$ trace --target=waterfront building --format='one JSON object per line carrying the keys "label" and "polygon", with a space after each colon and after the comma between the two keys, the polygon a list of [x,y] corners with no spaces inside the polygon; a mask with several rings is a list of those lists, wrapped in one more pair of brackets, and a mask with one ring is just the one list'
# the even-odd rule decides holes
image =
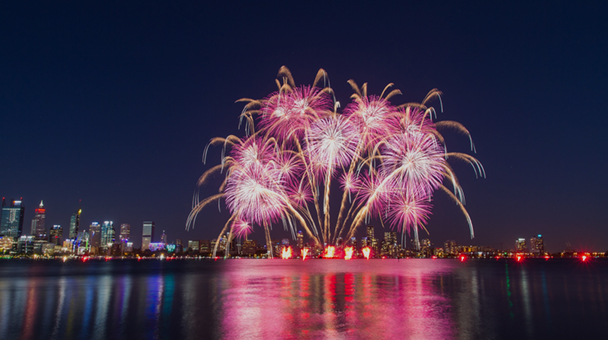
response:
{"label": "waterfront building", "polygon": [[53,225],[50,230],[49,232],[49,236],[48,240],[50,244],[51,243],[55,245],[61,245],[62,241],[63,230],[61,226],[62,225]]}
{"label": "waterfront building", "polygon": [[149,246],[149,250],[153,251],[152,252],[156,251],[160,251],[165,249],[165,243],[160,242],[158,243],[150,243]]}
{"label": "waterfront building", "polygon": [[435,254],[433,254],[433,250],[432,245],[430,239],[422,239],[421,242],[421,248],[420,252],[422,256],[426,257],[430,257]]}
{"label": "waterfront building", "polygon": [[361,246],[362,248],[367,247],[371,246],[370,245],[370,244],[367,237],[363,237],[361,240]]}
{"label": "waterfront building", "polygon": [[357,242],[356,237],[351,237],[350,242],[350,244],[356,252],[357,249]]}
{"label": "waterfront building", "polygon": [[77,237],[74,242],[74,249],[76,249],[78,254],[83,254],[84,252],[89,251],[89,247],[90,237],[89,233],[86,231],[79,231],[77,235]]}
{"label": "waterfront building", "polygon": [[113,225],[113,221],[104,221],[101,227],[101,242],[100,246],[101,250],[106,251],[110,248],[112,247],[115,242],[115,230]]}
{"label": "waterfront building", "polygon": [[124,252],[128,252],[129,253],[133,252],[133,242],[127,242],[125,243]]}
{"label": "waterfront building", "polygon": [[200,248],[200,241],[198,240],[189,240],[188,243],[188,248],[191,252],[196,253],[198,253]]}
{"label": "waterfront building", "polygon": [[161,243],[167,244],[168,243],[167,240],[167,235],[165,234],[165,230],[163,230],[163,232],[161,236],[161,240],[160,238]]}
{"label": "waterfront building", "polygon": [[13,237],[5,236],[0,236],[0,252],[5,253],[10,251],[13,249],[13,245],[14,241]]}
{"label": "waterfront building", "polygon": [[297,235],[296,242],[297,247],[302,250],[304,242],[303,241],[303,234],[301,230],[299,230]]}
{"label": "waterfront building", "polygon": [[123,242],[128,242],[130,238],[130,224],[124,223],[123,223],[120,228],[120,240]]}
{"label": "waterfront building", "polygon": [[41,251],[43,255],[50,256],[54,255],[55,251],[56,244],[51,243],[49,242],[45,242],[42,246]]}
{"label": "waterfront building", "polygon": [[200,240],[199,247],[199,252],[203,254],[208,254],[212,252],[211,244],[210,240]]}
{"label": "waterfront building", "polygon": [[374,226],[370,226],[372,225],[368,226],[367,227],[367,239],[369,240],[373,240],[374,238]]}
{"label": "waterfront building", "polygon": [[518,252],[523,252],[523,253],[527,252],[526,239],[524,238],[520,238],[516,240],[515,245],[515,251]]}
{"label": "waterfront building", "polygon": [[531,238],[530,241],[531,252],[535,255],[542,256],[545,252],[545,248],[542,236],[543,235],[539,234],[536,236]]}
{"label": "waterfront building", "polygon": [[243,242],[242,253],[242,254],[248,256],[252,256],[256,254],[256,251],[257,245],[255,240],[246,240]]}
{"label": "waterfront building", "polygon": [[22,254],[32,254],[34,250],[34,237],[32,236],[27,236],[23,235],[18,238],[16,252]]}
{"label": "waterfront building", "polygon": [[101,240],[101,227],[98,222],[92,222],[89,228],[89,235],[90,253],[93,254],[97,254],[100,252]]}
{"label": "waterfront building", "polygon": [[142,238],[142,251],[149,249],[149,245],[154,242],[153,235],[154,235],[155,223],[151,221],[144,221],[143,223]]}
{"label": "waterfront building", "polygon": [[452,240],[445,240],[444,245],[443,252],[445,256],[457,256],[458,254],[458,245],[456,241]]}
{"label": "waterfront building", "polygon": [[0,222],[0,236],[12,237],[15,239],[19,238],[22,234],[23,229],[24,213],[25,209],[22,200],[10,200],[10,204],[9,206],[3,197],[2,202],[2,212]]}
{"label": "waterfront building", "polygon": [[72,240],[76,238],[80,228],[80,221],[82,208],[81,210],[80,207],[77,211],[72,214],[70,221],[70,225],[68,238]]}
{"label": "waterfront building", "polygon": [[31,235],[37,240],[46,240],[47,236],[46,234],[45,221],[45,210],[42,199],[38,207],[35,211],[35,214],[32,220],[31,229]]}

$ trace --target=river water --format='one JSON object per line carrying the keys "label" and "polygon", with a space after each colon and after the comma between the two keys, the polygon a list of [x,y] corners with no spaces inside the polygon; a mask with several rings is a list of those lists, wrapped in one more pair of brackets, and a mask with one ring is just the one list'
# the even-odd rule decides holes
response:
{"label": "river water", "polygon": [[575,259],[482,260],[421,259],[393,260],[256,260],[234,259],[217,261],[203,260],[143,261],[123,260],[78,262],[10,260],[0,261],[0,339],[275,339],[279,338],[338,339],[419,339],[608,338],[608,259],[591,259],[585,262]]}

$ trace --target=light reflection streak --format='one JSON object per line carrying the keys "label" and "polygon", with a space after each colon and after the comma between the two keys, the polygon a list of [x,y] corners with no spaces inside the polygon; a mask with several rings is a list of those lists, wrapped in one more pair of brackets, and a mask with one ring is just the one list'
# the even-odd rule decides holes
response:
{"label": "light reflection streak", "polygon": [[65,293],[67,285],[67,281],[68,281],[65,277],[61,277],[58,282],[58,300],[57,307],[55,313],[55,319],[54,326],[52,332],[51,339],[55,339],[59,338],[59,330],[61,323],[64,303],[65,301]]}
{"label": "light reflection streak", "polygon": [[109,307],[109,304],[112,284],[111,276],[107,274],[100,277],[102,278],[97,279],[98,283],[89,287],[94,287],[97,294],[95,303],[97,307],[95,311],[95,318],[93,331],[94,339],[103,339],[107,338],[106,334],[107,330],[106,324]]}
{"label": "light reflection streak", "polygon": [[226,339],[289,338],[403,338],[415,339],[438,338],[513,338],[522,334],[526,337],[545,335],[555,337],[579,334],[581,338],[605,338],[606,332],[592,327],[605,321],[606,284],[608,275],[604,269],[585,273],[567,263],[563,266],[528,260],[524,265],[512,263],[447,260],[414,260],[406,261],[354,259],[350,261],[336,260],[283,261],[232,260],[187,267],[180,273],[152,266],[137,273],[93,270],[72,267],[67,276],[52,276],[43,270],[34,274],[26,272],[20,276],[0,275],[0,340],[13,339],[139,338],[222,338]]}
{"label": "light reflection streak", "polygon": [[[438,294],[438,289],[430,278],[436,270],[428,270],[422,262],[411,261],[411,266],[404,271],[393,268],[390,261],[378,271],[378,262],[374,263],[361,259],[347,262],[353,264],[344,268],[344,261],[339,261],[342,273],[323,268],[334,266],[325,261],[294,262],[286,266],[253,260],[245,265],[243,260],[230,262],[230,275],[222,278],[220,285],[226,285],[221,300],[223,337],[228,338],[259,338],[276,337],[297,338],[306,337],[313,338],[324,337],[328,338],[345,337],[372,338],[377,336],[402,338],[404,334],[413,339],[423,339],[431,337],[449,338],[453,328],[449,305],[450,300]],[[367,263],[369,267],[375,268],[371,274],[357,269],[362,263]],[[271,323],[261,316],[270,311],[276,315]],[[299,266],[309,266],[305,274],[300,274]],[[235,270],[242,265],[248,266],[246,271]]]}
{"label": "light reflection streak", "polygon": [[528,278],[528,274],[526,268],[522,266],[521,273],[521,283],[520,283],[522,291],[522,298],[524,306],[524,317],[526,328],[526,332],[530,339],[533,335],[532,327],[533,317],[531,302],[529,282]]}

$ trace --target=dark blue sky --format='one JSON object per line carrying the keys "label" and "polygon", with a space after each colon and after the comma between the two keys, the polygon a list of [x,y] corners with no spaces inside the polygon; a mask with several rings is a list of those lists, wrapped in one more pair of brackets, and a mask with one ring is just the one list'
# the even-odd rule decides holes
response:
{"label": "dark blue sky", "polygon": [[[428,228],[436,245],[450,238],[468,244],[512,247],[515,238],[543,234],[550,252],[563,250],[568,240],[577,249],[608,251],[606,151],[605,131],[608,111],[608,6],[601,1],[583,3],[547,1],[501,2],[446,2],[342,4],[336,1],[287,3],[254,2],[208,5],[198,1],[183,4],[142,1],[58,4],[27,2],[0,3],[0,196],[23,198],[27,208],[24,229],[28,233],[35,206],[43,199],[47,208],[47,223],[68,226],[70,216],[82,198],[83,224],[105,220],[132,224],[136,245],[140,244],[142,220],[155,220],[158,234],[165,228],[170,240],[215,238],[229,215],[213,206],[203,211],[193,231],[184,230],[195,182],[201,173],[219,161],[219,149],[211,152],[208,165],[201,164],[202,151],[211,137],[244,133],[236,129],[242,105],[233,102],[240,97],[262,98],[275,89],[274,79],[281,64],[289,67],[298,83],[311,83],[319,67],[327,71],[338,98],[345,106],[352,92],[345,81],[369,82],[370,91],[377,93],[390,81],[405,94],[393,100],[395,104],[421,100],[432,87],[443,91],[444,112],[438,118],[460,121],[471,131],[488,178],[477,180],[468,166],[455,166],[467,196],[467,208],[474,222],[476,238],[470,242],[465,219],[452,204],[438,194]],[[457,134],[446,134],[449,150],[467,151],[467,139]],[[259,229],[253,237],[264,238]],[[214,186],[202,194],[212,194]]]}

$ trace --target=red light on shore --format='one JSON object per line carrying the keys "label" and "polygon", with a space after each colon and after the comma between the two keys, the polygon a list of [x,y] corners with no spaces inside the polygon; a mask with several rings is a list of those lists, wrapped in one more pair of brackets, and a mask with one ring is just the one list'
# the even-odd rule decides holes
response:
{"label": "red light on shore", "polygon": [[584,263],[587,259],[587,256],[585,255],[584,254],[581,258],[581,259]]}
{"label": "red light on shore", "polygon": [[433,255],[432,258],[433,260],[437,258],[437,256]]}
{"label": "red light on shore", "polygon": [[517,254],[516,259],[519,263],[522,259],[522,256],[518,255]]}
{"label": "red light on shore", "polygon": [[463,262],[466,260],[466,256],[465,255],[461,255],[460,257],[460,261]]}
{"label": "red light on shore", "polygon": [[551,257],[547,255],[546,255],[544,256],[545,260],[547,260]]}

